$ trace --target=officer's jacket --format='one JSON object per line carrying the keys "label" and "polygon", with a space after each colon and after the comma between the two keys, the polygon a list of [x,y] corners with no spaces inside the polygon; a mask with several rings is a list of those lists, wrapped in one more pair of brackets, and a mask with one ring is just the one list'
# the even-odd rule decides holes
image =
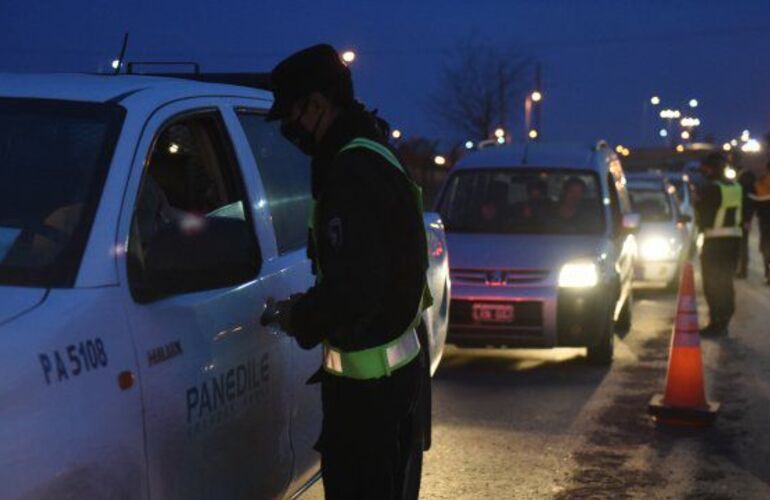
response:
{"label": "officer's jacket", "polygon": [[[722,195],[720,187],[716,181],[708,180],[697,189],[697,198],[694,205],[695,210],[696,224],[702,231],[714,227],[716,217],[722,202]],[[723,184],[735,184],[731,182],[722,181]]]}
{"label": "officer's jacket", "polygon": [[309,240],[308,253],[314,264],[314,272],[323,276],[292,309],[292,327],[297,333],[297,339],[303,347],[310,348],[324,340],[344,351],[360,350],[384,344],[401,335],[416,317],[425,281],[424,255],[426,242],[422,217],[415,209],[413,196],[405,175],[375,152],[360,147],[338,152],[355,137],[365,137],[386,144],[374,116],[360,109],[343,112],[329,128],[312,163],[313,196],[317,204],[316,242]]}

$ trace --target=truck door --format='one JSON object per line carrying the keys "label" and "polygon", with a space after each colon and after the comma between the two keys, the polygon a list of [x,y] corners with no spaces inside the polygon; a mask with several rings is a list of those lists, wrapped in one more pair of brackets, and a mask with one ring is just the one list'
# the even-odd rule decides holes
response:
{"label": "truck door", "polygon": [[[233,115],[226,115],[234,121],[233,135],[237,148],[250,158],[243,162],[253,161],[262,183],[276,238],[277,259],[273,264],[280,269],[285,279],[286,296],[295,293],[304,292],[312,285],[314,280],[306,253],[308,234],[308,221],[311,203],[310,182],[310,160],[280,135],[279,124],[264,122],[265,110],[252,102],[242,101],[235,103]],[[292,341],[292,373],[287,379],[292,388],[292,413],[291,438],[295,457],[293,480],[289,492],[294,492],[312,478],[319,468],[319,456],[313,447],[319,436],[322,417],[319,384],[306,384],[308,379],[321,365],[321,356],[320,346],[306,352]]]}
{"label": "truck door", "polygon": [[195,99],[176,102],[158,110],[149,121],[139,145],[122,215],[120,238],[126,253],[120,270],[125,286],[125,302],[137,350],[143,396],[150,490],[152,498],[263,498],[281,496],[290,482],[292,459],[289,432],[290,413],[289,386],[290,339],[272,327],[262,327],[259,320],[268,297],[284,292],[280,276],[266,272],[265,260],[273,250],[262,242],[273,239],[271,233],[265,234],[254,175],[241,169],[215,99]]}

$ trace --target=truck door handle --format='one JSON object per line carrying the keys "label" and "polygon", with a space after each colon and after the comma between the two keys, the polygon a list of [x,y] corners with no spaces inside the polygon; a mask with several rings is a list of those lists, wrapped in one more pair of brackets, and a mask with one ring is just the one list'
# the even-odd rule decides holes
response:
{"label": "truck door handle", "polygon": [[280,318],[280,313],[277,307],[277,303],[274,298],[271,297],[266,300],[265,305],[265,309],[262,315],[261,314],[260,322],[262,326],[266,326],[278,323]]}

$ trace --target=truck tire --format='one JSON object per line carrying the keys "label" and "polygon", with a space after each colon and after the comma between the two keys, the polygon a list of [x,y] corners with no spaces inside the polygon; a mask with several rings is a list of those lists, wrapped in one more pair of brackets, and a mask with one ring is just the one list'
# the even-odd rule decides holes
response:
{"label": "truck tire", "polygon": [[611,309],[608,314],[601,332],[594,345],[589,345],[587,349],[587,359],[590,364],[600,366],[607,366],[611,364],[613,359],[614,343],[614,328],[613,313]]}

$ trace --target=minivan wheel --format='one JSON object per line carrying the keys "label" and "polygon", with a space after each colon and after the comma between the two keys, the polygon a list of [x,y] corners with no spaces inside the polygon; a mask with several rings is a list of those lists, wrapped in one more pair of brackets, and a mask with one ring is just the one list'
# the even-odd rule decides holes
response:
{"label": "minivan wheel", "polygon": [[633,298],[632,294],[629,294],[621,310],[617,321],[615,325],[619,331],[625,333],[629,332],[632,326],[632,320]]}
{"label": "minivan wheel", "polygon": [[678,265],[674,274],[671,280],[666,284],[665,288],[665,292],[672,293],[676,293],[678,290],[680,278],[681,269],[681,265]]}
{"label": "minivan wheel", "polygon": [[597,341],[594,345],[588,346],[587,351],[587,356],[588,362],[594,365],[599,365],[606,366],[612,363],[614,347],[614,324],[612,310],[607,315],[606,321]]}

